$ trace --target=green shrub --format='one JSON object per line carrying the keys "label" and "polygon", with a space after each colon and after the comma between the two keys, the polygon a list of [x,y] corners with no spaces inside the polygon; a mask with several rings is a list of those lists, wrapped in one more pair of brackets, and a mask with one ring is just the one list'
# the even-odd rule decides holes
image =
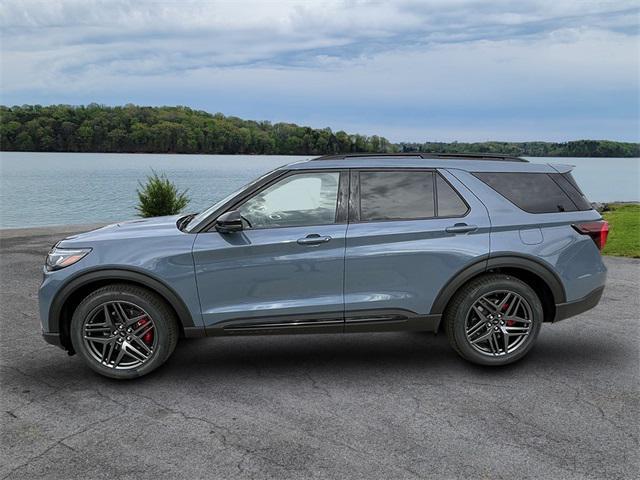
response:
{"label": "green shrub", "polygon": [[186,195],[187,190],[179,192],[176,186],[168,179],[164,173],[159,175],[152,169],[152,175],[148,176],[145,184],[139,183],[140,187],[137,191],[139,202],[136,208],[140,217],[152,217],[178,214],[186,207],[191,199]]}

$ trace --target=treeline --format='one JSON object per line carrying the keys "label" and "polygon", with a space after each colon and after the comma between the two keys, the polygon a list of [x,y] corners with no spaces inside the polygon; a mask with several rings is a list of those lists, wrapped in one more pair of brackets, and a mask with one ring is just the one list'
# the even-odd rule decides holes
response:
{"label": "treeline", "polygon": [[578,140],[560,143],[535,141],[531,142],[496,142],[464,143],[455,142],[451,143],[430,142],[422,143],[402,143],[398,144],[399,151],[408,152],[416,151],[432,153],[497,153],[518,156],[545,157],[640,157],[640,143],[619,142],[606,140]]}
{"label": "treeline", "polygon": [[373,152],[407,152],[418,151],[436,153],[502,153],[522,156],[599,157],[640,157],[640,144],[597,140],[582,140],[563,143],[542,142],[422,143],[390,143],[385,137],[350,134],[343,131],[333,132],[330,128],[318,129],[287,123],[245,120],[219,113],[213,114],[184,107],[144,107],[132,105],[117,107],[90,104],[86,106],[54,105],[50,106],[30,105],[10,107],[0,106],[0,150],[7,151],[149,153],[259,154],[297,154],[316,155],[338,153]]}
{"label": "treeline", "polygon": [[213,114],[184,107],[144,107],[132,105],[113,107],[91,104],[86,106],[54,105],[50,106],[28,105],[13,107],[0,106],[0,149],[7,151],[153,153],[254,154],[319,154],[353,152],[386,152],[393,148],[384,137],[349,134],[343,131],[333,132],[330,128],[316,129],[293,124],[246,120],[217,113]]}

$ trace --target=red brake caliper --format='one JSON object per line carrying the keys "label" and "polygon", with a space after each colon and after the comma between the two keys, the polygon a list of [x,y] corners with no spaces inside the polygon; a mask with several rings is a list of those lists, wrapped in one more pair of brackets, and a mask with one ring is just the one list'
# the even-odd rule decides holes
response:
{"label": "red brake caliper", "polygon": [[[145,343],[149,345],[153,344],[153,329],[152,327],[149,331],[144,334],[142,338]],[[137,326],[140,327],[148,323],[150,321],[145,317],[138,321]]]}
{"label": "red brake caliper", "polygon": [[[513,320],[506,320],[506,322],[505,322],[507,326],[511,326],[515,325],[516,322]],[[502,311],[505,312],[508,310],[509,306],[509,304],[505,304],[502,308]]]}

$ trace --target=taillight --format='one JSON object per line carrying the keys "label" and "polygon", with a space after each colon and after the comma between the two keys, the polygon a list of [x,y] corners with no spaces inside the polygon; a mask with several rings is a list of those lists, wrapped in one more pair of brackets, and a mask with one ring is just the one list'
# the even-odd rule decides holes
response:
{"label": "taillight", "polygon": [[581,234],[590,236],[600,251],[605,247],[609,231],[609,225],[607,221],[602,220],[591,222],[582,223],[571,225],[575,230]]}

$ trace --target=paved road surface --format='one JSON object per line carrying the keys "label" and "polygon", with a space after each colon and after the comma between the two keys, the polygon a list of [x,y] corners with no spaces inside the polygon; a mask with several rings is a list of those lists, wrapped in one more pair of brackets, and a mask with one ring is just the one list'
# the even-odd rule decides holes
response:
{"label": "paved road surface", "polygon": [[181,342],[167,365],[141,380],[123,383],[102,378],[83,366],[80,360],[42,342],[39,330],[36,296],[44,254],[61,233],[41,228],[36,231],[0,232],[1,304],[0,323],[1,419],[0,478],[156,479],[167,478],[331,478],[335,479],[448,478],[637,478],[639,466],[639,261],[607,257],[611,277],[601,305],[580,317],[544,326],[536,347],[523,362],[501,369],[478,368],[462,361],[450,350],[444,337],[415,333],[398,333],[198,339]]}

